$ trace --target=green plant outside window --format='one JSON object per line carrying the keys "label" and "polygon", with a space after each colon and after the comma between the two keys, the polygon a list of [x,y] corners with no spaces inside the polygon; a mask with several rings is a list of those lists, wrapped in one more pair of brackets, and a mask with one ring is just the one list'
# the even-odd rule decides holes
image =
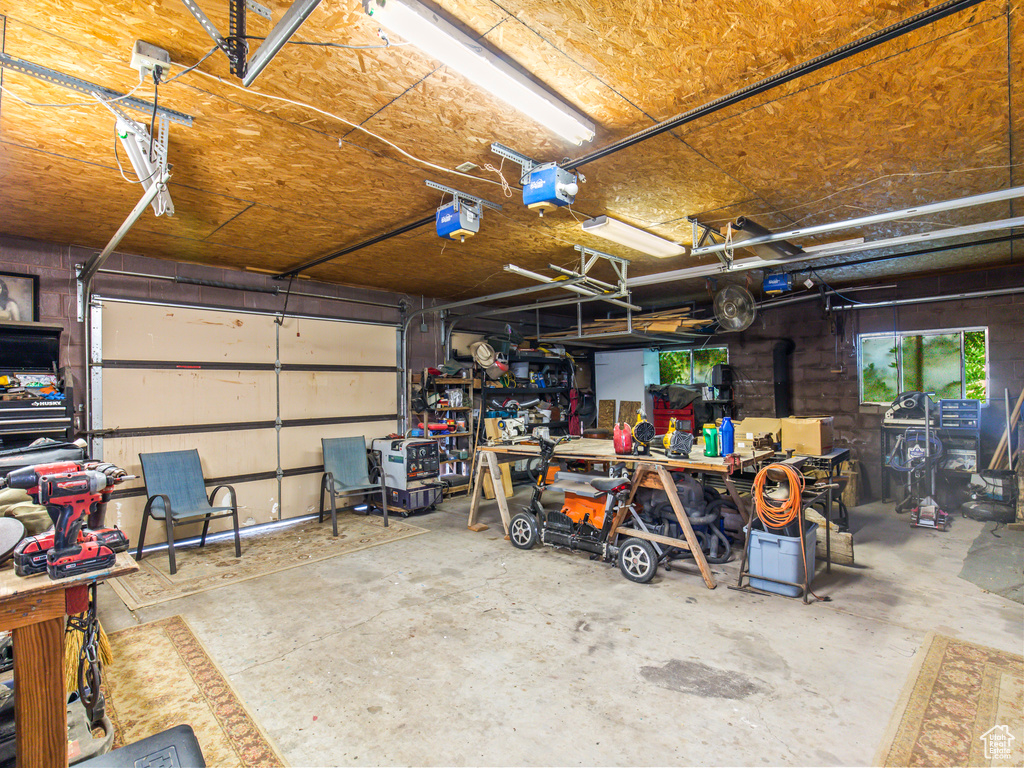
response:
{"label": "green plant outside window", "polygon": [[934,391],[936,399],[957,399],[964,398],[985,400],[987,395],[986,329],[958,329],[954,330],[890,334],[862,335],[860,339],[860,358],[859,362],[861,402],[889,404],[902,391]]}

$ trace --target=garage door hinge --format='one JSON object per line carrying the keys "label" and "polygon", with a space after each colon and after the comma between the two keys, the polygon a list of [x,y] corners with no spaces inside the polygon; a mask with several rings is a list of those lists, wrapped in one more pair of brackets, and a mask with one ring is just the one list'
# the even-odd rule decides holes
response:
{"label": "garage door hinge", "polygon": [[275,421],[275,429],[279,431],[282,427],[282,420],[278,417]]}

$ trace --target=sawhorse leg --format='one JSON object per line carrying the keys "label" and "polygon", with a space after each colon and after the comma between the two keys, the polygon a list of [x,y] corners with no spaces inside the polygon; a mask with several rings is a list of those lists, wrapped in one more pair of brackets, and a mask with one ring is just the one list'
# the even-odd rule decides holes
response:
{"label": "sawhorse leg", "polygon": [[478,455],[478,460],[473,485],[468,526],[471,530],[478,531],[487,530],[488,526],[477,522],[479,514],[479,508],[482,492],[484,472],[489,471],[506,538],[508,534],[510,518],[507,498],[505,494],[500,471],[500,466],[494,453],[487,451],[481,451]]}

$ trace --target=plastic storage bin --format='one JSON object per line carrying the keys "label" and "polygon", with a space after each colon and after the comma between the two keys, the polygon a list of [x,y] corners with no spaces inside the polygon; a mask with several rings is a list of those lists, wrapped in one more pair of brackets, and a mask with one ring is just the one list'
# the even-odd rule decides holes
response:
{"label": "plastic storage bin", "polygon": [[[783,536],[755,529],[750,531],[749,558],[748,569],[750,576],[750,586],[759,589],[790,597],[799,597],[802,591],[799,587],[767,581],[768,578],[803,584],[804,577],[803,560],[801,556],[799,538]],[[816,532],[818,527],[817,523],[811,523],[804,534],[804,544],[807,564],[810,571],[812,582],[815,569]]]}

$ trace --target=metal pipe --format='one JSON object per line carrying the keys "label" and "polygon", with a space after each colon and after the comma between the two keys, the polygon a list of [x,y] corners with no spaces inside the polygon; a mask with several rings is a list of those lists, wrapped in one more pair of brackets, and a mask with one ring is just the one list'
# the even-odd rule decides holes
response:
{"label": "metal pipe", "polygon": [[[908,218],[916,216],[927,215],[1024,197],[1024,186],[1014,188],[893,211],[836,222],[768,234],[736,243],[736,246],[746,248],[796,238]],[[692,248],[691,256],[702,256],[727,250],[727,245],[723,243]]]}
{"label": "metal pipe", "polygon": [[931,303],[1005,295],[1024,293],[1024,286],[944,295],[892,300],[877,302],[827,306],[831,310],[866,309],[908,305],[923,303]]}
{"label": "metal pipe", "polygon": [[[756,305],[758,309],[768,309],[811,300],[823,296],[820,292],[812,290],[796,296],[784,299],[772,300],[760,302]],[[865,291],[871,291],[897,288],[897,284],[887,284],[883,285],[879,285],[848,287],[843,288],[841,293],[844,294]],[[840,295],[840,292],[833,289],[825,289],[825,295]]]}
{"label": "metal pipe", "polygon": [[563,165],[566,170],[571,170],[609,155],[738,103],[854,55],[865,51],[972,6],[979,4],[982,0],[950,0],[883,29],[738,90],[720,98],[649,127]]}
{"label": "metal pipe", "polygon": [[[1002,229],[1009,229],[1024,226],[1024,216],[998,220],[928,232],[851,244],[803,254],[793,259],[784,259],[768,261],[755,257],[734,261],[729,270],[716,263],[703,265],[665,272],[629,278],[626,284],[632,287],[678,281],[698,277],[780,266],[787,266],[837,255],[942,239]],[[891,258],[897,258],[903,255],[919,255],[914,254],[894,254]]]}

